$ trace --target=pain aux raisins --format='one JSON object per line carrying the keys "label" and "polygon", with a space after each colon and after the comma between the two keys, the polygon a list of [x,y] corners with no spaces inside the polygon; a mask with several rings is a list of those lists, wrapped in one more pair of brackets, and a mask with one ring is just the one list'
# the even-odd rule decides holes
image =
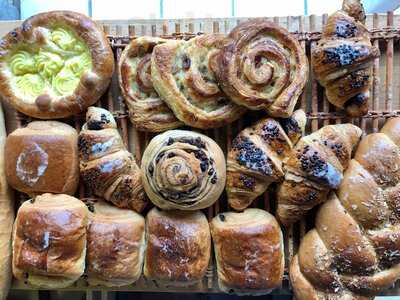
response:
{"label": "pain aux raisins", "polygon": [[329,64],[333,63],[340,67],[350,65],[354,63],[357,59],[364,55],[362,45],[361,47],[357,47],[346,44],[341,44],[340,46],[328,48],[324,50],[325,56],[323,63]]}
{"label": "pain aux raisins", "polygon": [[245,187],[251,190],[253,190],[255,185],[255,179],[246,175],[242,174],[240,174],[239,178],[242,182]]}
{"label": "pain aux raisins", "polygon": [[336,25],[336,31],[335,29],[336,36],[340,37],[345,38],[355,37],[357,33],[357,29],[356,25],[351,23],[345,22],[338,22]]}
{"label": "pain aux raisins", "polygon": [[270,176],[272,173],[271,159],[265,155],[261,149],[255,146],[255,144],[246,137],[238,136],[233,142],[233,149],[237,151],[236,159],[239,164],[243,166],[254,171]]}
{"label": "pain aux raisins", "polygon": [[277,124],[269,122],[263,126],[262,129],[262,133],[261,137],[267,142],[275,140],[278,141],[285,142],[285,141],[280,134],[280,132]]}

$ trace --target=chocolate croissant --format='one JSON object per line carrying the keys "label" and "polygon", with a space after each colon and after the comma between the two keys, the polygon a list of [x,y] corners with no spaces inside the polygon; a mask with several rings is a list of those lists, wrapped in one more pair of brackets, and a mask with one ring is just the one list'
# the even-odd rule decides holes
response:
{"label": "chocolate croissant", "polygon": [[145,197],[141,180],[141,173],[131,153],[127,151],[120,135],[117,129],[116,123],[111,113],[104,109],[96,107],[89,107],[86,117],[86,122],[83,126],[78,138],[78,143],[80,162],[80,170],[81,178],[94,194],[101,197],[119,207],[124,208],[129,208],[138,212],[142,211],[146,205]]}
{"label": "chocolate croissant", "polygon": [[181,40],[171,41],[155,46],[153,51],[151,67],[151,74],[154,87],[157,92],[172,110],[178,119],[190,126],[203,129],[220,127],[232,122],[237,119],[245,112],[245,108],[238,106],[233,102],[222,92],[216,79],[212,66],[215,62],[215,57],[226,42],[226,36],[219,34],[205,34],[186,41]]}
{"label": "chocolate croissant", "polygon": [[154,204],[163,209],[196,210],[205,208],[213,204],[220,196],[225,186],[226,174],[226,164],[224,155],[221,149],[213,140],[206,136],[193,131],[175,130],[170,130],[153,138],[144,152],[141,165],[144,187],[147,195]]}
{"label": "chocolate croissant", "polygon": [[372,83],[372,68],[373,60],[379,56],[379,49],[371,45],[369,33],[364,24],[365,16],[362,5],[359,0],[345,0],[343,4],[343,8],[330,16],[323,30],[322,37],[320,41],[312,51],[312,66],[316,77],[319,82],[325,89],[328,101],[337,107],[344,108],[349,115],[354,117],[361,116],[367,113],[368,109],[368,102],[370,95],[369,91]]}
{"label": "chocolate croissant", "polygon": [[290,268],[290,277],[296,299],[300,300],[335,299],[371,299],[393,285],[400,276],[400,168],[400,117],[388,121],[379,133],[375,133],[368,135],[362,139],[336,193],[331,193],[328,201],[319,208],[316,217],[315,228],[308,232],[301,241],[298,254],[293,258]]}
{"label": "chocolate croissant", "polygon": [[150,37],[144,36],[132,40],[129,45],[125,48],[120,57],[118,70],[119,74],[119,85],[129,112],[130,119],[138,130],[156,132],[163,131],[176,128],[183,125],[175,116],[164,101],[159,96],[154,89],[151,74],[151,55],[155,46],[167,42],[167,40],[155,37]]}
{"label": "chocolate croissant", "polygon": [[343,178],[343,172],[347,167],[351,158],[352,151],[357,144],[362,134],[362,130],[356,126],[351,124],[340,124],[336,125],[328,125],[311,134],[300,139],[285,161],[284,166],[285,177],[283,182],[278,185],[277,196],[277,209],[276,213],[278,218],[283,225],[287,226],[299,220],[309,210],[320,203],[326,200],[328,192],[332,189],[337,189]]}
{"label": "chocolate croissant", "polygon": [[308,77],[308,62],[305,52],[297,40],[285,29],[271,22],[264,20],[251,20],[240,24],[231,31],[228,37],[231,39],[220,52],[218,56],[215,70],[218,80],[224,92],[234,101],[238,104],[253,110],[265,109],[269,115],[277,117],[287,117],[292,114],[298,98],[302,92]]}
{"label": "chocolate croissant", "polygon": [[303,110],[298,110],[288,119],[284,119],[282,126],[276,119],[268,118],[261,120],[252,126],[247,128],[240,132],[233,142],[232,149],[228,152],[227,165],[227,183],[226,188],[229,205],[236,210],[243,210],[251,204],[253,200],[265,192],[268,187],[271,183],[283,180],[284,174],[282,162],[290,153],[294,145],[304,133],[306,122],[306,116]]}

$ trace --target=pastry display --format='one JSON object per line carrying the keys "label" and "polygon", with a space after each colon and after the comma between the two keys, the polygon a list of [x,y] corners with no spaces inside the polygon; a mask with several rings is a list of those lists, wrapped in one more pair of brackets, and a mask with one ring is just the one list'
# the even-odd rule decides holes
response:
{"label": "pastry display", "polygon": [[6,300],[11,283],[12,273],[11,269],[12,253],[11,245],[12,235],[12,228],[14,220],[14,204],[11,191],[7,184],[6,177],[6,170],[4,149],[6,138],[6,126],[2,107],[0,106],[0,300]]}
{"label": "pastry display", "polygon": [[121,286],[131,284],[139,279],[142,271],[145,243],[145,221],[143,217],[131,210],[118,208],[105,202],[99,201],[89,206],[89,223],[87,229],[87,256],[86,260],[87,266],[87,279],[90,285],[113,286]]}
{"label": "pastry display", "polygon": [[84,203],[77,199],[68,195],[62,194],[55,195],[46,193],[22,204],[18,211],[14,226],[13,239],[13,274],[18,279],[32,285],[43,288],[57,289],[67,287],[77,280],[83,274],[85,267],[86,239],[86,229],[88,218],[88,210]]}
{"label": "pastry display", "polygon": [[252,208],[239,213],[233,212],[221,213],[214,218],[211,223],[211,231],[213,240],[217,266],[218,281],[220,290],[229,293],[235,293],[241,295],[265,295],[281,285],[284,269],[284,260],[283,237],[279,224],[273,216],[264,210]]}
{"label": "pastry display", "polygon": [[262,119],[252,126],[242,130],[233,141],[232,146],[227,155],[227,179],[226,188],[229,205],[236,210],[242,210],[249,206],[253,200],[265,192],[271,183],[283,180],[284,175],[283,164],[283,160],[290,155],[293,146],[304,133],[306,122],[306,116],[303,110],[294,111],[293,117],[285,120],[282,125],[276,119],[268,118]]}
{"label": "pastry display", "polygon": [[219,54],[214,65],[217,78],[224,92],[234,101],[238,104],[254,110],[265,109],[269,115],[277,117],[287,117],[292,114],[296,103],[304,87],[308,77],[308,62],[305,52],[297,40],[285,29],[274,23],[260,19],[255,19],[241,23],[232,30],[228,36],[230,41]]}
{"label": "pastry display", "polygon": [[77,145],[78,135],[74,128],[66,124],[56,121],[35,121],[30,123],[24,128],[19,128],[14,131],[7,137],[5,147],[5,168],[8,183],[15,189],[28,194],[31,196],[38,194],[47,192],[52,193],[63,193],[73,195],[77,189],[79,181],[78,154],[78,149]]}
{"label": "pastry display", "polygon": [[156,91],[172,110],[177,118],[187,125],[194,127],[203,129],[220,127],[232,122],[237,119],[244,113],[245,109],[232,102],[220,89],[213,70],[213,65],[220,50],[227,41],[225,36],[220,34],[204,34],[188,41],[178,40],[170,41],[158,45],[154,47],[151,62],[151,75],[153,84]]}
{"label": "pastry display", "polygon": [[79,113],[97,101],[109,85],[112,76],[114,65],[113,53],[101,28],[89,18],[78,13],[67,11],[53,11],[36,15],[24,21],[21,26],[7,34],[0,42],[0,95],[15,108],[19,111],[27,115],[38,118],[46,119],[67,117]]}
{"label": "pastry display", "polygon": [[147,195],[154,204],[163,209],[197,210],[205,208],[213,204],[220,196],[225,186],[226,173],[225,158],[221,148],[210,138],[197,132],[180,130],[170,130],[153,138],[145,150],[142,159],[141,166],[143,177],[143,184]]}
{"label": "pastry display", "polygon": [[279,184],[277,194],[277,207],[276,214],[279,220],[283,225],[287,226],[297,221],[303,216],[313,207],[325,201],[330,190],[338,188],[343,178],[343,172],[347,167],[351,158],[353,149],[358,143],[362,133],[362,130],[356,126],[351,124],[326,125],[315,132],[300,139],[293,150],[285,160],[284,165],[285,176],[283,182]]}
{"label": "pastry display", "polygon": [[154,89],[151,74],[151,59],[153,48],[157,45],[167,42],[167,40],[161,38],[144,36],[132,40],[122,53],[119,62],[118,73],[119,71],[119,85],[129,112],[130,119],[137,129],[144,131],[158,132],[176,128],[184,124],[178,121],[173,113],[166,104],[160,97]]}
{"label": "pastry display", "polygon": [[86,116],[86,122],[83,126],[78,139],[78,143],[80,162],[80,174],[82,179],[89,188],[94,194],[111,202],[118,207],[131,209],[140,212],[145,208],[146,202],[141,179],[141,172],[135,161],[133,156],[126,148],[118,131],[116,123],[111,113],[104,109],[97,107],[89,107]]}
{"label": "pastry display", "polygon": [[190,286],[198,283],[203,279],[209,263],[211,247],[211,237],[208,222],[204,214],[200,211],[191,212],[175,211],[162,211],[157,208],[153,208],[148,214],[146,218],[146,244],[144,270],[144,276],[155,281],[159,284],[175,286]]}
{"label": "pastry display", "polygon": [[372,83],[372,67],[374,59],[379,56],[379,49],[372,46],[368,30],[365,25],[365,14],[360,0],[344,0],[342,9],[329,16],[327,23],[324,27],[321,39],[312,51],[312,66],[316,77],[320,84],[324,87],[328,101],[337,107],[345,109],[348,115],[355,117],[365,115],[368,111],[368,104],[370,97],[370,91]]}
{"label": "pastry display", "polygon": [[381,293],[383,289],[391,287],[400,278],[400,217],[399,213],[400,201],[400,169],[396,166],[400,165],[400,118],[388,120],[380,132],[365,136],[361,141],[336,193],[331,193],[328,201],[321,206],[316,215],[315,228],[310,231],[303,237],[298,253],[294,258],[290,267],[290,277],[296,298],[300,300],[337,298],[344,299],[371,299]]}

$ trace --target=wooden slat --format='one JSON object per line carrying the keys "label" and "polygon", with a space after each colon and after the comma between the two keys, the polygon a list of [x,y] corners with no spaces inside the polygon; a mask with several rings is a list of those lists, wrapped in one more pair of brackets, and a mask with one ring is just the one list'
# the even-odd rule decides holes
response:
{"label": "wooden slat", "polygon": [[[374,59],[373,70],[373,77],[372,98],[372,104],[373,110],[377,111],[379,108],[379,97],[380,79],[379,74],[380,62],[380,58],[378,57]],[[372,120],[372,127],[373,132],[378,132],[379,120],[378,118]],[[374,14],[373,19],[373,28],[379,28],[379,18],[378,14]],[[378,48],[379,48],[379,40],[375,40],[374,42],[373,40],[373,45]]]}

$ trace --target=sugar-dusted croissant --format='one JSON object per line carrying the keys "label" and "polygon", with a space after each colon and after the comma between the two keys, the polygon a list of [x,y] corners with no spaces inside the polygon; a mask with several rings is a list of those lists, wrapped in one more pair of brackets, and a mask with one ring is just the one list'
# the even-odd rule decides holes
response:
{"label": "sugar-dusted croissant", "polygon": [[86,117],[86,122],[83,126],[78,139],[78,144],[80,160],[80,173],[82,179],[95,195],[101,197],[119,207],[132,209],[138,212],[142,211],[146,204],[144,192],[141,180],[141,172],[136,163],[131,153],[127,151],[120,135],[117,129],[116,123],[111,113],[104,109],[96,107],[89,107]]}
{"label": "sugar-dusted croissant", "polygon": [[290,277],[296,299],[301,300],[334,299],[372,299],[384,289],[393,285],[396,280],[400,278],[400,191],[400,118],[395,118],[387,122],[380,132],[368,135],[362,139],[336,193],[331,193],[328,201],[321,206],[316,216],[315,228],[308,232],[303,238],[297,255],[293,258],[290,268]]}
{"label": "sugar-dusted croissant", "polygon": [[284,162],[285,178],[283,182],[279,184],[277,192],[277,216],[282,224],[287,226],[299,220],[309,210],[313,207],[326,200],[327,195],[330,190],[338,187],[343,178],[343,172],[347,167],[350,160],[353,149],[357,144],[360,138],[362,133],[361,129],[354,125],[350,124],[339,124],[337,125],[328,125],[309,135],[301,138],[293,150]]}
{"label": "sugar-dusted croissant", "polygon": [[257,19],[241,23],[232,30],[228,36],[231,40],[221,51],[217,58],[218,63],[214,64],[216,75],[223,91],[237,103],[253,110],[265,109],[269,115],[277,117],[288,117],[292,114],[298,98],[302,92],[308,77],[308,62],[304,51],[299,42],[285,29],[274,23],[261,19]]}
{"label": "sugar-dusted croissant", "polygon": [[283,119],[282,125],[274,119],[268,118],[261,120],[252,126],[247,128],[240,132],[233,142],[232,149],[228,152],[227,165],[227,184],[226,189],[230,206],[237,210],[243,210],[251,204],[251,202],[265,191],[271,183],[283,180],[284,174],[282,163],[283,159],[287,157],[295,144],[304,132],[306,121],[305,113],[301,109],[294,112],[291,118]]}
{"label": "sugar-dusted croissant", "polygon": [[340,108],[344,108],[349,115],[354,116],[360,116],[366,114],[368,110],[368,102],[370,95],[369,90],[372,83],[372,66],[374,58],[379,57],[379,49],[371,45],[368,29],[364,25],[365,15],[362,5],[359,0],[345,0],[343,4],[343,8],[330,16],[323,30],[322,38],[314,49],[312,49],[312,66],[316,77],[321,85],[325,87],[328,101]]}

